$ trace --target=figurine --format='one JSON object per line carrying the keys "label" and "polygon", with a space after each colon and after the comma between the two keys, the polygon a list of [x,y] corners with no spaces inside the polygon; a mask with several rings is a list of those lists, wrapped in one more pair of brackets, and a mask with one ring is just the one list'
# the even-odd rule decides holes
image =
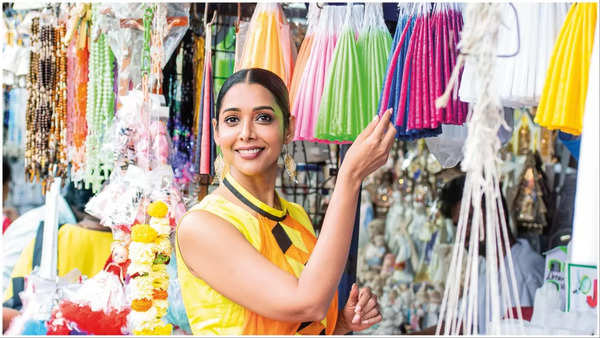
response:
{"label": "figurine", "polygon": [[366,249],[365,255],[366,255],[367,264],[371,267],[382,267],[382,259],[386,252],[384,237],[383,235],[376,235],[375,238],[374,243],[368,243]]}

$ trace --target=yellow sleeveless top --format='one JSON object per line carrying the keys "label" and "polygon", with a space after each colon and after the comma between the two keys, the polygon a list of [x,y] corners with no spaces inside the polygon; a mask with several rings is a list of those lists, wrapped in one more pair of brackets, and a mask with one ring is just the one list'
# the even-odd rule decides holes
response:
{"label": "yellow sleeveless top", "polygon": [[[188,213],[199,210],[208,211],[226,220],[236,227],[252,246],[268,259],[282,269],[299,277],[316,243],[316,237],[311,222],[302,207],[279,197],[283,210],[277,210],[263,203],[249,193],[228,174],[222,183],[239,199],[255,211],[255,215],[219,195],[208,195],[200,202],[189,210]],[[230,300],[213,289],[205,282],[191,273],[182,258],[177,241],[176,242],[177,267],[183,300],[193,335],[283,335],[296,334],[309,335],[332,334],[336,324],[338,312],[338,298],[337,291],[329,308],[326,318],[318,322],[293,323],[274,320],[259,315]]]}

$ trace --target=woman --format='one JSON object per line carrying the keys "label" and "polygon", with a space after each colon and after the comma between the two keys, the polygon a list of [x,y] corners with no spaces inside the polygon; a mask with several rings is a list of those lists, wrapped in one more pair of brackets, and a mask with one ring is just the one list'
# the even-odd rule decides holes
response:
{"label": "woman", "polygon": [[278,170],[277,160],[284,146],[292,140],[294,133],[294,117],[290,116],[287,88],[281,79],[271,72],[260,69],[246,69],[235,73],[224,83],[216,102],[216,118],[213,122],[215,143],[220,147],[228,171],[219,187],[190,210],[181,220],[177,233],[178,272],[185,306],[194,335],[209,334],[233,335],[246,334],[339,334],[366,329],[381,320],[376,297],[366,288],[359,291],[357,286],[353,285],[348,302],[338,314],[337,289],[348,255],[361,180],[385,163],[395,135],[395,130],[389,120],[392,111],[387,111],[381,119],[376,117],[358,137],[347,153],[339,173],[318,241],[308,217],[302,208],[279,197],[274,188]]}

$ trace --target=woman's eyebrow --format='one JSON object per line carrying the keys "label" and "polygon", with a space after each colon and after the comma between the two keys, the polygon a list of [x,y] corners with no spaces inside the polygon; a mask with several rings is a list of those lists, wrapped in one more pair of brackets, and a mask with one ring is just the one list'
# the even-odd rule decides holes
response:
{"label": "woman's eyebrow", "polygon": [[259,107],[254,107],[253,111],[264,110],[270,110],[274,112],[274,109],[270,106],[257,106]]}
{"label": "woman's eyebrow", "polygon": [[223,113],[230,111],[238,112],[242,111],[238,108],[232,107],[230,108],[228,108],[224,109],[222,113]]}

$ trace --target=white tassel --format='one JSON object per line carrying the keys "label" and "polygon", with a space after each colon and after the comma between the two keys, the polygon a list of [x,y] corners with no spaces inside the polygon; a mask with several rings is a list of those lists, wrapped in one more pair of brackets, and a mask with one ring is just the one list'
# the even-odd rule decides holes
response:
{"label": "white tassel", "polygon": [[[443,107],[448,102],[460,70],[467,58],[471,58],[477,70],[479,87],[476,104],[472,106],[467,118],[468,128],[468,136],[464,148],[464,158],[461,168],[467,173],[461,206],[458,229],[445,291],[442,301],[436,334],[440,334],[442,322],[444,325],[444,334],[478,334],[483,328],[478,327],[478,316],[485,316],[487,334],[500,334],[501,329],[500,322],[506,311],[516,305],[518,319],[522,319],[509,241],[499,187],[500,141],[497,136],[498,129],[504,124],[502,107],[494,85],[494,72],[498,33],[501,22],[500,4],[472,4],[467,5],[465,13],[465,22],[459,46],[464,53],[460,55],[444,94],[436,100],[436,107]],[[479,294],[478,254],[480,237],[486,240],[486,267],[485,294]],[[471,227],[471,235],[464,276],[462,263],[465,252],[466,229],[467,225]],[[486,301],[485,313],[478,313],[478,299],[484,297]],[[467,224],[471,205],[473,209],[473,217],[470,224]],[[462,302],[458,301],[462,289]],[[485,195],[485,204],[481,204]]]}

